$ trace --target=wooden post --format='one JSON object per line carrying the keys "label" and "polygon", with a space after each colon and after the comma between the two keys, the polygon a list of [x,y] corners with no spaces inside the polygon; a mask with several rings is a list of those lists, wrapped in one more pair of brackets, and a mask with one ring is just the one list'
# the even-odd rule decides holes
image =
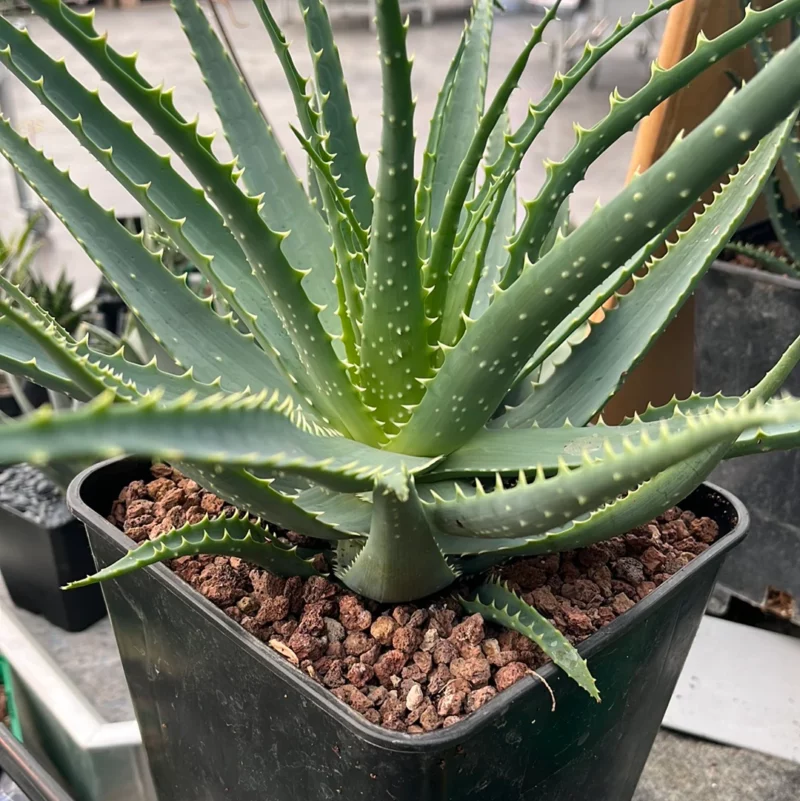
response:
{"label": "wooden post", "polygon": [[[742,48],[711,67],[683,90],[669,98],[642,122],[635,143],[628,179],[632,178],[637,170],[644,171],[662,155],[681,131],[688,133],[703,121],[731,91],[732,86],[725,70],[731,70],[746,79],[752,76],[754,67],[748,51]],[[692,390],[694,378],[694,304],[691,298],[648,354],[627,379],[622,389],[607,405],[604,416],[608,422],[618,422],[625,416],[644,409],[648,403],[663,404],[675,395],[686,398]],[[666,68],[673,66],[691,52],[701,31],[711,39],[722,33],[742,18],[739,0],[685,0],[670,12],[660,50],[659,63]]]}

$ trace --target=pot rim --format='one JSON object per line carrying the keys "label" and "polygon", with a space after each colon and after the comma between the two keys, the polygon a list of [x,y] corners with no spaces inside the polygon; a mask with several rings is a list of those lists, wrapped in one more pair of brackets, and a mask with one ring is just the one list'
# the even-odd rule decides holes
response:
{"label": "pot rim", "polygon": [[[162,563],[146,567],[177,597],[202,608],[210,622],[238,645],[268,664],[271,670],[299,692],[303,692],[321,710],[334,717],[354,734],[374,747],[390,751],[416,752],[454,747],[500,715],[522,695],[539,687],[544,693],[543,681],[527,676],[459,723],[451,727],[424,734],[412,734],[390,731],[368,722],[304,673],[281,658],[275,651],[248,632],[207,599],[179,578]],[[585,640],[577,649],[584,660],[613,643],[633,624],[653,608],[660,605],[696,572],[738,544],[745,536],[749,523],[749,515],[743,503],[731,493],[709,482],[702,485],[720,497],[733,508],[736,521],[732,529],[706,550],[628,611]],[[128,552],[131,540],[84,501],[81,494],[85,482],[102,470],[124,461],[145,464],[149,461],[122,456],[100,462],[82,471],[70,484],[66,493],[68,507],[75,517]],[[536,672],[546,682],[557,674],[558,669],[551,661]]]}

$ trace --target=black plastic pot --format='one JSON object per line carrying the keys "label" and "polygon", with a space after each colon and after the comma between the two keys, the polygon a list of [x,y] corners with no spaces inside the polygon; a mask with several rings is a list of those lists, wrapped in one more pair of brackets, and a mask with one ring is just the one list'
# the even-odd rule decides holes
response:
{"label": "black plastic pot", "polygon": [[0,503],[0,570],[12,600],[17,606],[43,616],[53,624],[67,631],[80,631],[105,616],[105,606],[101,590],[97,587],[88,587],[66,593],[60,589],[64,584],[84,577],[93,571],[94,565],[85,530],[79,521],[74,519],[60,526],[48,527],[40,525],[11,508]]}
{"label": "black plastic pot", "polygon": [[[696,311],[696,386],[699,392],[740,394],[759,381],[797,335],[800,324],[800,281],[758,270],[718,261],[711,267],[698,287]],[[714,472],[711,479],[724,485],[741,498],[750,512],[753,536],[726,564],[720,574],[720,583],[729,591],[755,605],[763,604],[770,588],[784,590],[796,598],[800,596],[800,495],[797,491],[797,478],[800,473],[800,450],[757,455],[725,462]],[[775,241],[771,226],[762,224],[743,231],[740,236],[756,243]],[[800,370],[795,370],[784,385],[792,395],[800,395]]]}
{"label": "black plastic pot", "polygon": [[[13,394],[8,386],[3,386],[0,390],[0,411],[9,417],[15,417],[20,416],[22,412]],[[37,408],[48,401],[47,391],[43,388],[26,380],[23,380],[23,390],[26,397],[31,404]]]}
{"label": "black plastic pot", "polygon": [[[337,799],[449,801],[630,801],[698,625],[724,555],[744,537],[748,515],[738,500],[713,487],[703,485],[683,506],[717,520],[725,536],[668,582],[581,646],[605,699],[599,705],[552,665],[541,670],[557,697],[557,710],[552,712],[549,691],[535,679],[525,679],[455,727],[425,735],[397,734],[372,726],[245,631],[161,564],[104,585],[105,595],[160,801],[319,801]],[[129,459],[107,462],[85,471],[71,484],[67,499],[73,513],[85,522],[98,566],[105,566],[122,555],[131,543],[105,517],[123,485],[147,475],[147,464]]]}

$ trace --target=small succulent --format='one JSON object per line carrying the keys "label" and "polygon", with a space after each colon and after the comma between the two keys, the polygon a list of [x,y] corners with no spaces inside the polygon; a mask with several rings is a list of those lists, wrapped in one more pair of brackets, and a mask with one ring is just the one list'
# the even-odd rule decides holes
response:
{"label": "small succulent", "polygon": [[[800,216],[790,210],[787,200],[782,191],[778,173],[774,171],[768,180],[764,194],[772,226],[781,251],[740,241],[729,242],[728,250],[752,259],[770,272],[800,279]],[[800,127],[796,127],[785,147],[780,159],[786,178],[796,195],[800,196]],[[753,40],[751,47],[758,70],[764,69],[774,55],[769,40],[762,33]],[[800,19],[794,18],[791,27],[791,40],[800,41]]]}
{"label": "small succulent", "polygon": [[20,233],[9,237],[0,236],[0,274],[13,282],[18,284],[22,282],[28,274],[31,262],[38,248],[38,244],[36,240],[36,227],[38,220],[38,215],[33,215]]}
{"label": "small succulent", "polygon": [[[515,179],[525,154],[554,112],[599,60],[638,27],[679,0],[653,5],[584,53],[512,130],[506,105],[558,5],[534,29],[495,95],[485,99],[494,2],[477,0],[440,93],[422,156],[421,174],[415,178],[414,107],[404,25],[397,0],[377,0],[376,18],[383,83],[382,134],[375,187],[370,182],[327,13],[320,0],[300,0],[313,62],[313,80],[302,77],[265,0],[255,0],[291,90],[311,177],[307,194],[196,0],[173,1],[211,93],[236,160],[219,160],[209,137],[181,115],[170,92],[146,82],[133,56],[121,55],[94,27],[92,19],[55,0],[29,2],[159,134],[197,179],[197,189],[67,71],[22,33],[0,19],[0,59],[132,195],[215,290],[213,300],[200,298],[151,251],[7,124],[0,125],[0,149],[70,229],[171,362],[169,372],[102,353],[75,339],[12,284],[2,282],[11,300],[0,301],[0,352],[4,366],[89,404],[69,413],[40,412],[0,432],[2,461],[143,454],[167,461],[244,512],[167,532],[81,584],[112,577],[161,560],[189,553],[235,554],[283,575],[311,575],[317,570],[307,551],[286,549],[257,518],[328,543],[338,581],[375,601],[407,602],[444,590],[467,576],[479,577],[512,557],[574,549],[617,535],[652,518],[690,493],[722,458],[800,444],[800,401],[771,399],[800,357],[800,338],[762,381],[742,397],[691,397],[613,426],[591,423],[674,315],[755,201],[789,138],[800,99],[800,43],[788,49],[609,203],[572,231],[567,227],[569,196],[594,160],[660,103],[726,54],[800,11],[800,0],[784,0],[745,19],[712,42],[701,37],[694,51],[671,70],[654,64],[650,81],[629,99],[613,94],[609,114],[591,129],[577,128],[575,145],[561,162],[548,162],[542,191],[517,211]],[[598,691],[582,659],[550,623],[505,586],[475,579],[464,606],[530,637],[594,697]],[[674,242],[670,232],[721,174],[728,176],[713,200]],[[601,323],[589,322],[594,311],[617,298]]]}
{"label": "small succulent", "polygon": [[24,284],[25,293],[33,300],[61,326],[71,334],[74,334],[88,309],[75,307],[74,284],[63,270],[54,285],[38,277],[31,275]]}

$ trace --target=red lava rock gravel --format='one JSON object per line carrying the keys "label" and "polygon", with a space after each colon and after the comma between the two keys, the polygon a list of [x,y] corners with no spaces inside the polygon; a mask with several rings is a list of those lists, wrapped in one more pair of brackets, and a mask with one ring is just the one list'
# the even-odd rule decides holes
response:
{"label": "red lava rock gravel", "polygon": [[[422,733],[453,725],[544,664],[548,659],[534,643],[522,635],[486,624],[480,615],[467,615],[452,597],[443,596],[426,605],[382,605],[360,598],[326,577],[281,579],[234,557],[201,555],[176,558],[168,564],[174,572],[246,629],[372,723],[394,731]],[[531,605],[548,618],[576,645],[627,611],[712,544],[719,532],[715,521],[673,508],[651,523],[606,542],[575,551],[515,560],[499,570],[501,577]],[[177,526],[198,522],[206,515],[233,514],[236,510],[166,465],[154,465],[151,482],[135,481],[123,489],[108,518],[138,543]],[[286,541],[307,544],[309,539],[284,531]]]}

